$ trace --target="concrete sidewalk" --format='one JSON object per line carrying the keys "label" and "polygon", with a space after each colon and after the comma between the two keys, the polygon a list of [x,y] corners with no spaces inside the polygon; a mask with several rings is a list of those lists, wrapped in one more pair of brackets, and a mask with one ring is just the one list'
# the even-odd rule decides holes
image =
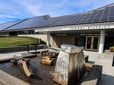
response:
{"label": "concrete sidewalk", "polygon": [[8,60],[13,58],[14,55],[21,56],[21,53],[23,52],[14,52],[10,53],[4,53],[0,54],[0,61]]}
{"label": "concrete sidewalk", "polygon": [[92,64],[102,65],[103,67],[102,76],[101,80],[100,85],[114,85],[114,67],[112,67],[113,53],[109,53],[105,54],[104,52],[104,54],[100,54],[96,52],[94,52],[84,51],[85,56],[86,55],[89,55],[89,62],[94,63]]}
{"label": "concrete sidewalk", "polygon": [[[22,56],[22,53],[29,53],[27,52],[29,51],[21,51],[19,52],[15,52],[3,53],[0,54],[0,63],[2,61],[6,61],[12,59],[14,55],[18,56]],[[37,50],[37,52],[43,51],[47,49],[39,49],[41,50]],[[36,51],[34,50],[30,50],[29,52],[34,52]]]}

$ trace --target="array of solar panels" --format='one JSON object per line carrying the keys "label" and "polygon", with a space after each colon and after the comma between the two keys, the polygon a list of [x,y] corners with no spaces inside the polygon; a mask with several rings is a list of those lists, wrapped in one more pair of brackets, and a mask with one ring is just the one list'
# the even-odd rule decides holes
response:
{"label": "array of solar panels", "polygon": [[3,30],[5,30],[11,27],[24,21],[26,20],[20,20],[18,21],[5,23],[0,24],[0,31]]}
{"label": "array of solar panels", "polygon": [[33,28],[48,27],[58,26],[71,25],[86,24],[97,23],[112,22],[114,22],[114,3],[97,9],[95,10],[94,10],[84,13],[72,15],[68,15],[64,16],[56,17],[42,16],[28,19],[20,23],[15,25],[8,28],[7,30],[19,29],[21,30],[27,28]]}
{"label": "array of solar panels", "polygon": [[111,4],[111,5],[97,9],[86,13],[75,15],[63,16],[49,19],[47,23],[47,26],[53,26],[60,25],[64,25],[79,24],[86,24],[97,23],[112,22],[114,21],[114,4]]}
{"label": "array of solar panels", "polygon": [[31,18],[24,21],[11,27],[10,27],[7,29],[5,30],[12,30],[16,29],[17,30],[21,30],[26,28],[29,29],[34,28],[43,27],[46,22],[46,20],[50,17],[47,15],[43,16],[40,16]]}

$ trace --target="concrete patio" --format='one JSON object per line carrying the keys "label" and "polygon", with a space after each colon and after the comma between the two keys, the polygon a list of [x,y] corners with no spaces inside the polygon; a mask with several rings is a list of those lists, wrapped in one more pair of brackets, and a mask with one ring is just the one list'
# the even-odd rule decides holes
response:
{"label": "concrete patio", "polygon": [[[97,52],[84,51],[85,56],[86,55],[89,55],[89,62],[95,64],[104,66],[103,67],[102,77],[101,80],[100,85],[114,85],[114,67],[112,67],[113,53],[108,53],[100,54]],[[7,53],[3,54],[0,54],[0,60],[9,57],[7,58],[12,58],[13,55],[22,55],[20,54],[27,51],[23,51],[21,52],[9,53],[5,54]]]}
{"label": "concrete patio", "polygon": [[114,85],[114,67],[112,67],[113,53],[106,53],[100,54],[96,52],[94,52],[84,51],[85,56],[86,55],[89,55],[89,62],[95,64],[104,66],[103,67],[102,76],[101,80],[100,85]]}

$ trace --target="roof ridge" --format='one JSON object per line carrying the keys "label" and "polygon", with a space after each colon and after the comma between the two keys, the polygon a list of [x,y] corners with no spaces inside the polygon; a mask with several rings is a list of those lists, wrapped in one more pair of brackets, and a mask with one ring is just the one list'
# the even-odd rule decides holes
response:
{"label": "roof ridge", "polygon": [[27,19],[37,18],[40,17],[44,17],[44,19],[48,17],[50,17],[50,15],[43,15],[41,16],[36,16],[28,18]]}

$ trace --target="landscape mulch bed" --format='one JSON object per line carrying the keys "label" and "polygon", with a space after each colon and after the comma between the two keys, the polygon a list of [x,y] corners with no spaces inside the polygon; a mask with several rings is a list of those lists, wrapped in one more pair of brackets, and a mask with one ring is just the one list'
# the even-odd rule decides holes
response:
{"label": "landscape mulch bed", "polygon": [[30,64],[29,65],[34,75],[32,78],[27,78],[22,68],[22,65],[17,65],[15,66],[11,64],[13,63],[8,62],[4,62],[0,63],[0,69],[18,78],[22,80],[31,84],[32,85],[57,85],[53,80],[52,74],[54,69],[55,65],[51,66],[48,66],[40,64],[40,58],[42,57],[33,57],[35,58],[30,58]]}

